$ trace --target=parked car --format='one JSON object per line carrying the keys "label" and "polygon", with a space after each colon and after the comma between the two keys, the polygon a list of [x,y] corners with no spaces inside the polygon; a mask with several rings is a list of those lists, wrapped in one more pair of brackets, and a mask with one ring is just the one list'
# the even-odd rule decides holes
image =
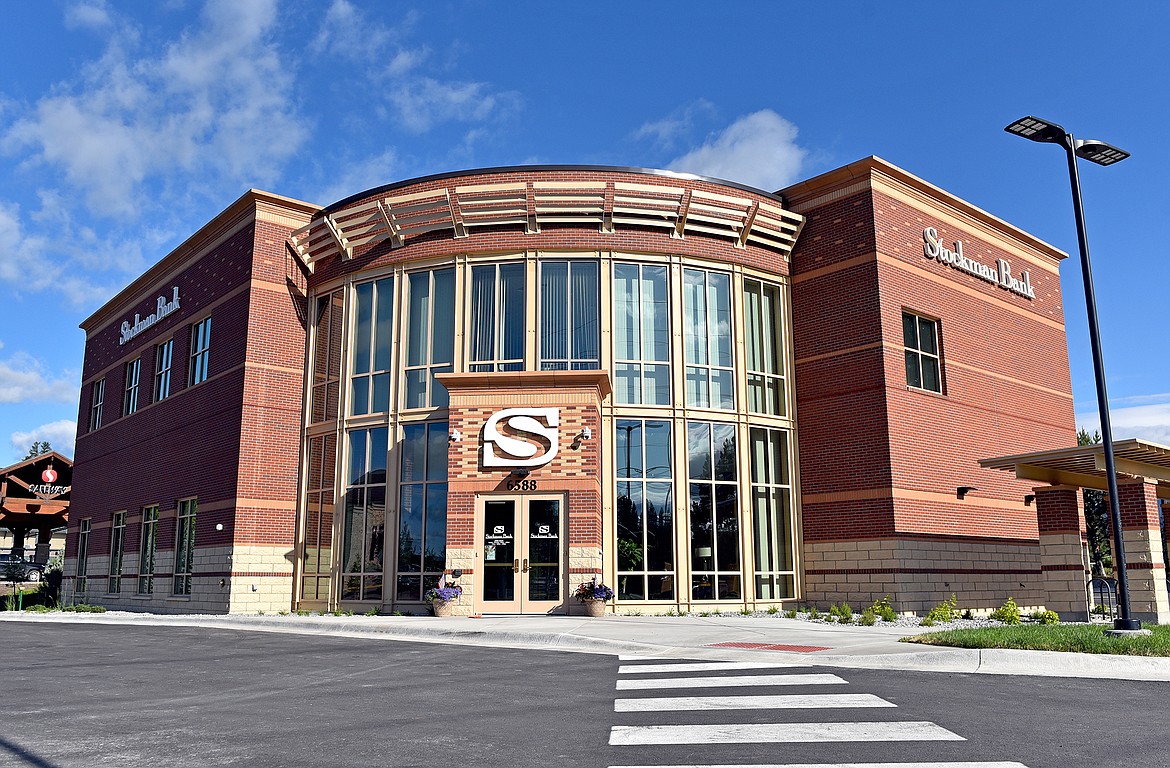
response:
{"label": "parked car", "polygon": [[43,577],[45,565],[29,561],[19,556],[3,552],[0,556],[0,580],[6,579],[10,564],[16,564],[20,569],[20,580],[24,582],[39,582]]}

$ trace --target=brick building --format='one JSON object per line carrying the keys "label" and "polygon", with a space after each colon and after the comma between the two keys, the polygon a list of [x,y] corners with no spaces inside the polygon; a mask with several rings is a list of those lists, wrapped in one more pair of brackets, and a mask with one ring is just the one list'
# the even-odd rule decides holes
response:
{"label": "brick building", "polygon": [[666,172],[619,168],[540,166],[449,173],[371,189],[324,208],[251,190],[83,323],[87,336],[66,570],[72,597],[113,607],[158,611],[238,611],[335,608],[422,611],[425,590],[455,576],[464,590],[458,613],[569,612],[572,588],[594,576],[615,588],[617,611],[715,610],[846,599],[858,606],[889,593],[901,611],[922,611],[954,591],[966,607],[992,608],[1008,596],[1037,607],[1046,600],[1033,483],[979,465],[980,459],[1074,445],[1075,432],[1058,271],[1063,252],[881,160],[869,158],[773,194],[723,181]]}

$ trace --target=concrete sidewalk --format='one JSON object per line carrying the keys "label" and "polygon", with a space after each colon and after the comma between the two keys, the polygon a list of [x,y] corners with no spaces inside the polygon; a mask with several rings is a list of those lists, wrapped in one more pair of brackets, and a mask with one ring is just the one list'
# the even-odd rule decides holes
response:
{"label": "concrete sidewalk", "polygon": [[1157,681],[1170,681],[1170,658],[1158,658],[1012,650],[974,650],[924,646],[897,642],[900,637],[921,633],[920,628],[838,626],[770,616],[660,617],[608,616],[604,618],[553,616],[490,616],[483,618],[448,618],[377,616],[167,615],[121,612],[90,614],[60,612],[43,614],[2,612],[0,621],[200,627],[246,631],[300,633],[381,639],[655,657],[724,660],[771,660],[801,665],[939,672],[1024,675]]}

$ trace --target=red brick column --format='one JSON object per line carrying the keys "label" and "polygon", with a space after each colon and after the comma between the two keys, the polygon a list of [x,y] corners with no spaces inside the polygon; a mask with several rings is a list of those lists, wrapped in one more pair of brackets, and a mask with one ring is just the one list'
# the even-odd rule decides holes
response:
{"label": "red brick column", "polygon": [[1165,564],[1162,552],[1162,535],[1159,523],[1156,483],[1142,479],[1119,482],[1118,495],[1122,524],[1132,616],[1140,621],[1150,623],[1170,623],[1170,599],[1168,595]]}
{"label": "red brick column", "polygon": [[1085,525],[1081,507],[1082,494],[1080,488],[1068,486],[1048,486],[1034,488],[1046,608],[1055,611],[1065,620],[1086,621],[1090,615],[1086,585],[1090,574],[1090,562],[1085,533]]}

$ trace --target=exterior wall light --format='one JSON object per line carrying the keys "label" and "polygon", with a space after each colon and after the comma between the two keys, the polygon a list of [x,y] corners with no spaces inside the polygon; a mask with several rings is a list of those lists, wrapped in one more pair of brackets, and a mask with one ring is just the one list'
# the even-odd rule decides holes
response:
{"label": "exterior wall light", "polygon": [[1024,496],[1024,502],[1025,506],[1031,506],[1034,501],[1036,497],[1035,494],[1028,494]]}
{"label": "exterior wall light", "polygon": [[958,500],[963,500],[968,493],[979,490],[978,488],[971,486],[959,486],[956,490],[956,496]]}
{"label": "exterior wall light", "polygon": [[463,436],[461,430],[455,429],[449,431],[449,442],[457,442],[461,441]]}
{"label": "exterior wall light", "polygon": [[1130,631],[1142,629],[1140,621],[1131,617],[1128,584],[1109,409],[1095,298],[1077,164],[1078,157],[1103,166],[1111,165],[1129,157],[1131,153],[1101,141],[1077,139],[1060,125],[1029,115],[1006,126],[1005,131],[1036,142],[1059,144],[1066,151],[1080,255],[1096,387],[1108,490],[1108,500],[1114,536],[1114,552],[1117,575],[1117,590],[1120,616],[1114,620],[1114,630]]}

